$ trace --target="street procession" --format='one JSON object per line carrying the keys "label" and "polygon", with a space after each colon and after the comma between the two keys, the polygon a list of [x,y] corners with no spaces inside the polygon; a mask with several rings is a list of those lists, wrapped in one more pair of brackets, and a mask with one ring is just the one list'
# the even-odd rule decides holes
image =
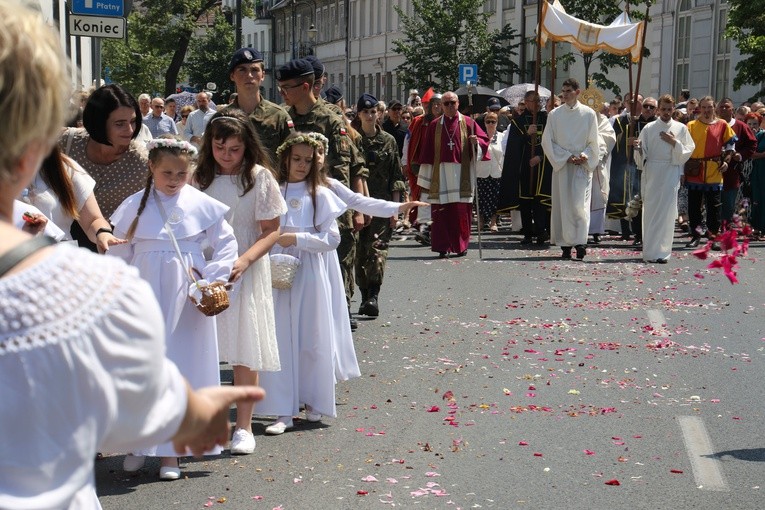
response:
{"label": "street procession", "polygon": [[0,104],[9,119],[0,146],[0,509],[335,509],[382,508],[761,509],[765,411],[765,298],[760,257],[765,255],[765,91],[762,0],[0,0]]}

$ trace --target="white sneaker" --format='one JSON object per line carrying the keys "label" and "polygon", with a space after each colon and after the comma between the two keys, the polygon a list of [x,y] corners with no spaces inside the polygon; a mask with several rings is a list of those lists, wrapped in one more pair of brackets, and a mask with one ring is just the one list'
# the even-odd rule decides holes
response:
{"label": "white sneaker", "polygon": [[237,428],[234,433],[231,441],[230,452],[235,455],[241,455],[250,454],[254,452],[256,445],[256,441],[252,433],[240,428]]}
{"label": "white sneaker", "polygon": [[178,480],[181,475],[181,471],[179,467],[164,466],[160,468],[160,472],[159,477],[161,480],[170,481]]}
{"label": "white sneaker", "polygon": [[124,457],[123,463],[123,470],[126,472],[136,472],[144,466],[145,460],[145,456],[140,456],[129,454]]}
{"label": "white sneaker", "polygon": [[265,429],[265,433],[271,435],[279,435],[284,433],[288,429],[293,428],[293,422],[292,417],[283,416],[278,418],[278,420],[270,425]]}

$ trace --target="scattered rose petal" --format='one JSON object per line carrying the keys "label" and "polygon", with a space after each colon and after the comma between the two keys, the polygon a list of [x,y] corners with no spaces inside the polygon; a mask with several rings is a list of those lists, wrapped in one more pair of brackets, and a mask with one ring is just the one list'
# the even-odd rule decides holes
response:
{"label": "scattered rose petal", "polygon": [[439,473],[435,472],[426,472],[425,475],[427,477],[436,477],[441,476]]}
{"label": "scattered rose petal", "polygon": [[362,490],[358,490],[357,493],[357,495],[364,496],[368,495],[368,491]]}
{"label": "scattered rose petal", "polygon": [[427,408],[427,412],[431,412],[431,413],[435,412],[439,412],[440,410],[441,409],[437,406],[433,406],[428,409]]}
{"label": "scattered rose petal", "polygon": [[617,486],[621,485],[618,479],[612,479],[605,482],[606,485]]}
{"label": "scattered rose petal", "polygon": [[589,456],[595,455],[595,452],[591,450],[586,449],[585,448],[584,453]]}
{"label": "scattered rose petal", "polygon": [[521,441],[517,444],[520,446],[528,446],[528,443],[525,441]]}
{"label": "scattered rose petal", "polygon": [[542,453],[538,452],[534,452],[533,456],[534,455],[536,457],[542,457],[543,455]]}
{"label": "scattered rose petal", "polygon": [[365,476],[367,477],[362,478],[362,481],[369,482],[377,482],[378,480],[377,478],[371,475]]}
{"label": "scattered rose petal", "polygon": [[675,469],[670,469],[670,472],[674,474],[682,474],[683,472],[683,470]]}

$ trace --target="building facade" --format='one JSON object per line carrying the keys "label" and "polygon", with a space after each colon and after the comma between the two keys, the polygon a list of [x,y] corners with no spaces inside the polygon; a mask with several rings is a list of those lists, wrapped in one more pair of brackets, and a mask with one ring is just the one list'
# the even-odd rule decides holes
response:
{"label": "building facade", "polygon": [[[265,43],[257,48],[270,55],[273,66],[278,66],[297,56],[314,53],[324,62],[328,73],[328,85],[339,85],[351,102],[365,91],[383,99],[404,99],[409,95],[398,79],[397,66],[403,63],[403,57],[393,52],[393,41],[403,36],[401,22],[395,7],[412,16],[413,9],[411,0],[264,0],[260,2],[263,25],[258,29],[265,33],[270,32],[271,38],[260,36],[252,38]],[[742,58],[735,45],[723,35],[728,9],[727,0],[661,0],[651,6],[646,41],[651,56],[644,60],[641,81],[641,93],[655,95],[668,91],[676,96],[684,87],[690,90],[692,96],[712,95],[716,97],[731,96],[735,103],[743,102],[756,93],[759,88],[749,86],[733,92],[732,84],[735,66]],[[521,37],[532,37],[536,28],[536,0],[485,0],[480,7],[489,15],[490,30],[510,24]],[[557,67],[555,84],[550,83],[551,73],[547,69],[542,76],[543,85],[558,91],[563,80],[570,75],[582,79],[584,74],[580,58],[571,68]],[[517,64],[526,72],[527,81],[533,74],[535,52],[532,44],[519,52]],[[629,79],[625,70],[613,70],[609,78],[620,86],[622,93],[627,92]],[[309,40],[308,34],[311,24],[317,29],[315,40]],[[559,55],[570,50],[567,44],[559,44],[557,50]],[[549,43],[543,52],[543,59],[549,58],[551,52]],[[498,89],[508,85],[504,83],[485,84]],[[271,84],[269,93],[274,94],[275,90]]]}

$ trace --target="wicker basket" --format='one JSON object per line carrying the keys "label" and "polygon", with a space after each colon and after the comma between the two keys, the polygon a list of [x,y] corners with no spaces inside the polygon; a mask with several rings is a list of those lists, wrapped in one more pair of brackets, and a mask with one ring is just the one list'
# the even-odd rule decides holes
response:
{"label": "wicker basket", "polygon": [[[226,285],[220,282],[216,282],[199,288],[203,295],[198,303],[194,298],[190,298],[196,307],[206,316],[214,316],[222,312],[228,308],[230,304]],[[194,267],[192,270],[201,278],[201,273]]]}
{"label": "wicker basket", "polygon": [[300,260],[293,256],[286,254],[271,254],[270,261],[272,284],[273,288],[282,290],[291,288],[296,274],[300,265]]}

